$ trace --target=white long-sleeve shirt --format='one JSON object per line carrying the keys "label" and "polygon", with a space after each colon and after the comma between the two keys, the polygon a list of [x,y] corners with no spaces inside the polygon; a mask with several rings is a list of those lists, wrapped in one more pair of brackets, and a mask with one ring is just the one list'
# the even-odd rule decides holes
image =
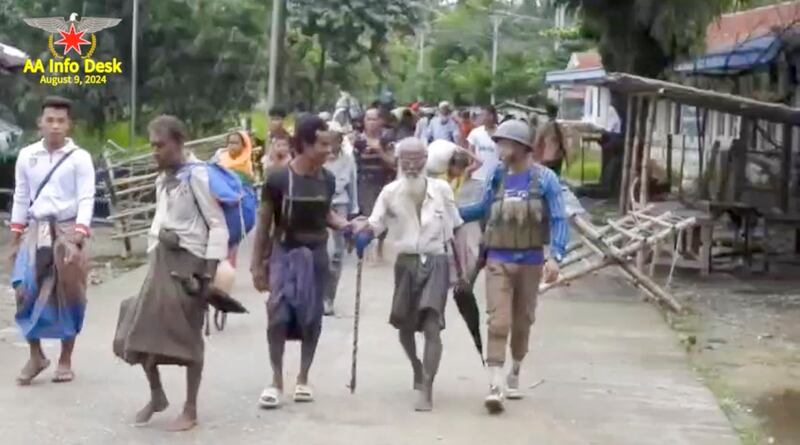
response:
{"label": "white long-sleeve shirt", "polygon": [[213,196],[210,190],[208,173],[205,167],[200,166],[192,168],[188,178],[184,177],[189,171],[182,171],[179,175],[163,173],[156,179],[156,212],[148,236],[148,252],[155,248],[159,241],[159,233],[162,228],[173,230],[178,236],[180,246],[199,258],[213,260],[222,260],[227,256],[229,235],[222,207]]}
{"label": "white long-sleeve shirt", "polygon": [[[11,219],[11,230],[22,232],[31,219],[40,220],[53,216],[59,221],[75,220],[76,228],[88,235],[94,209],[95,189],[95,172],[91,156],[88,152],[75,145],[73,141],[68,138],[64,147],[52,152],[48,151],[42,140],[22,149],[17,158],[15,170],[15,187]],[[59,166],[43,189],[38,198],[33,201],[37,191],[47,175],[59,160],[73,150],[77,150]]]}
{"label": "white long-sleeve shirt", "polygon": [[402,180],[397,180],[384,187],[376,201],[373,211],[369,218],[369,223],[375,233],[381,233],[388,228],[390,236],[397,249],[398,253],[428,255],[445,254],[447,245],[453,237],[454,230],[464,224],[456,205],[452,189],[448,183],[440,179],[428,178],[425,196],[419,216],[412,199],[403,189]]}

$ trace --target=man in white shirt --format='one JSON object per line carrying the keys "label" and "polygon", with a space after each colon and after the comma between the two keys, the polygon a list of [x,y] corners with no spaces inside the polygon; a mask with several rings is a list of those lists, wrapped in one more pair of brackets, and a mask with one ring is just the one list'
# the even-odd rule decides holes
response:
{"label": "man in white shirt", "polygon": [[490,105],[485,107],[481,118],[482,122],[481,126],[476,128],[468,135],[467,139],[470,149],[482,163],[472,172],[472,179],[486,183],[493,175],[500,165],[500,160],[496,144],[492,139],[497,127],[497,113],[495,107]]}
{"label": "man in white shirt", "polygon": [[[398,254],[395,266],[395,284],[390,323],[399,330],[399,340],[412,364],[414,376],[414,389],[419,392],[415,410],[420,411],[432,411],[432,388],[442,354],[441,330],[445,327],[444,314],[450,280],[447,246],[452,240],[454,231],[462,225],[452,190],[446,181],[425,177],[424,170],[427,156],[425,144],[417,138],[408,138],[399,142],[396,147],[400,170],[399,178],[385,187],[381,192],[368,220],[356,225],[356,232],[367,231],[378,234],[387,229],[396,235],[395,244]],[[425,348],[422,362],[416,354],[415,332],[423,332],[425,339]]]}
{"label": "man in white shirt", "polygon": [[[358,186],[357,167],[353,156],[343,149],[344,138],[346,131],[342,125],[335,121],[331,121],[328,125],[329,130],[333,135],[333,143],[332,152],[324,167],[334,175],[336,188],[332,200],[332,210],[344,219],[359,213],[358,200]],[[328,252],[330,260],[330,276],[324,302],[324,313],[328,316],[334,315],[334,303],[340,278],[346,247],[344,232],[331,229],[329,229]]]}
{"label": "man in white shirt", "polygon": [[76,338],[82,327],[86,303],[85,296],[88,261],[84,243],[89,234],[94,205],[95,177],[91,156],[67,137],[72,125],[70,100],[58,97],[50,97],[45,100],[39,120],[39,127],[43,139],[21,150],[17,159],[15,173],[15,187],[11,220],[12,241],[11,245],[13,269],[12,282],[17,298],[16,321],[30,348],[30,358],[17,379],[17,384],[26,386],[51,364],[41,348],[41,339],[60,339],[63,345],[53,382],[68,382],[74,379],[72,368],[72,354]]}
{"label": "man in white shirt", "polygon": [[455,143],[459,143],[461,137],[460,132],[460,128],[453,115],[451,106],[449,102],[444,101],[439,104],[437,115],[430,119],[424,132],[423,140],[429,144],[440,139],[449,141]]}

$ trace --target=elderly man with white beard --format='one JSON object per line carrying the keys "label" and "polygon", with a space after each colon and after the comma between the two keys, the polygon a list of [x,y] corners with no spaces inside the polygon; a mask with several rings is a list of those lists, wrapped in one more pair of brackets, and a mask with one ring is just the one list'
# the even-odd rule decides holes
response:
{"label": "elderly man with white beard", "polygon": [[[383,188],[369,218],[355,224],[357,248],[362,252],[373,236],[387,230],[397,235],[394,244],[398,254],[395,265],[395,283],[390,322],[399,332],[399,340],[412,365],[414,389],[419,393],[415,411],[431,411],[433,407],[433,382],[437,373],[442,353],[441,331],[445,326],[444,314],[450,280],[447,248],[457,229],[463,224],[450,186],[446,181],[424,176],[427,153],[424,143],[417,138],[407,138],[398,143],[395,150],[399,165],[398,179]],[[418,357],[415,335],[418,331],[424,335],[425,343],[422,360]]]}

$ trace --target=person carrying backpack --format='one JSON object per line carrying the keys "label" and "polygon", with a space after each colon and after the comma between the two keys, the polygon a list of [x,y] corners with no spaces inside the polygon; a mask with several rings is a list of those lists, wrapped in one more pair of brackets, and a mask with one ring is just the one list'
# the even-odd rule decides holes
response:
{"label": "person carrying backpack", "polygon": [[149,270],[138,296],[124,301],[121,306],[113,346],[114,353],[128,364],[142,366],[149,384],[150,400],[135,416],[135,424],[147,424],[153,415],[166,410],[168,403],[158,366],[174,365],[186,367],[187,395],[182,414],[166,427],[173,431],[183,431],[193,428],[197,423],[198,396],[204,361],[204,344],[202,331],[206,309],[213,291],[218,265],[227,257],[230,240],[224,205],[212,189],[215,178],[221,174],[214,165],[188,163],[183,148],[187,133],[184,124],[175,116],[156,117],[148,126],[150,141],[159,173],[156,183],[156,211],[148,236]]}
{"label": "person carrying backpack", "polygon": [[551,169],[560,178],[564,164],[568,162],[567,142],[563,131],[563,127],[557,122],[558,109],[555,105],[549,104],[546,108],[549,120],[537,132],[533,150],[535,161]]}
{"label": "person carrying backpack", "polygon": [[[229,134],[227,138],[227,146],[217,151],[212,161],[229,170],[237,175],[241,181],[244,193],[255,197],[254,182],[255,177],[252,159],[252,152],[253,150],[251,138],[245,131],[236,131]],[[237,239],[230,247],[228,257],[229,262],[235,267],[239,242]]]}

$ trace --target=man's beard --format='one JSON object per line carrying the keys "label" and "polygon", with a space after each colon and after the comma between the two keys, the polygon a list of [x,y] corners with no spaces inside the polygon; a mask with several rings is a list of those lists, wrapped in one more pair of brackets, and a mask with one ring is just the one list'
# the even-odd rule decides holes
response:
{"label": "man's beard", "polygon": [[401,173],[401,190],[406,194],[412,197],[416,202],[423,198],[426,191],[427,183],[426,178],[422,175],[410,175]]}

